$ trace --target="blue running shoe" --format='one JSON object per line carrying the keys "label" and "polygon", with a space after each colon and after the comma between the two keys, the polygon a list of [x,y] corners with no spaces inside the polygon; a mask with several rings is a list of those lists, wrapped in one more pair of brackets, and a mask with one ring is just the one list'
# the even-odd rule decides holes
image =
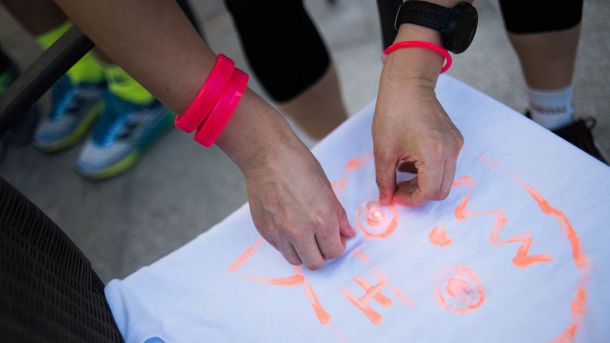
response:
{"label": "blue running shoe", "polygon": [[148,147],[173,127],[173,114],[157,100],[148,105],[139,105],[126,101],[107,91],[104,95],[105,109],[100,118],[96,123],[79,156],[76,163],[76,171],[87,179],[98,180],[112,177],[122,173],[131,168],[139,159]]}
{"label": "blue running shoe", "polygon": [[74,145],[86,136],[93,123],[103,110],[104,106],[102,99],[102,95],[105,89],[105,83],[93,84],[85,84],[73,85],[67,76],[62,76],[53,87],[52,92],[52,108],[49,115],[41,121],[34,135],[33,141],[33,145],[40,150],[46,152],[54,152],[64,150]]}

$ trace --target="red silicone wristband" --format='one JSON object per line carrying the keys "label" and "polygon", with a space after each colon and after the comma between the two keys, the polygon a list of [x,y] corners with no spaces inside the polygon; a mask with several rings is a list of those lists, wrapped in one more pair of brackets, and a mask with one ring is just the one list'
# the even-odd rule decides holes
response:
{"label": "red silicone wristband", "polygon": [[427,49],[431,50],[439,54],[444,57],[445,63],[441,69],[440,73],[444,73],[451,67],[452,63],[452,58],[448,51],[442,47],[438,45],[429,42],[419,41],[405,41],[401,42],[395,43],[385,49],[384,54],[384,62],[387,56],[398,49],[415,47]]}
{"label": "red silicone wristband", "polygon": [[235,63],[228,57],[222,54],[218,54],[216,62],[206,81],[197,95],[183,114],[175,118],[175,126],[188,133],[190,133],[197,129],[206,119],[222,95],[233,74],[235,67]]}
{"label": "red silicone wristband", "polygon": [[249,77],[246,73],[236,68],[233,73],[231,81],[227,86],[222,96],[210,114],[208,118],[198,130],[194,138],[194,140],[207,147],[213,145],[229,121],[235,110],[243,94],[246,89]]}

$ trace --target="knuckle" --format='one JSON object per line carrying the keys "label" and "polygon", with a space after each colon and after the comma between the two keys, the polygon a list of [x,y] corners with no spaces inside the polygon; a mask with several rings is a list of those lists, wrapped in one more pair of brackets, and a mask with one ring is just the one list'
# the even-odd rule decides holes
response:
{"label": "knuckle", "polygon": [[293,265],[294,266],[298,266],[302,264],[302,262],[296,258],[286,254],[284,254],[285,259],[289,262],[289,264]]}
{"label": "knuckle", "polygon": [[426,189],[421,192],[421,196],[418,200],[418,203],[421,203],[427,200],[436,199],[436,195],[438,194],[438,191],[434,189]]}
{"label": "knuckle", "polygon": [[308,261],[306,264],[306,267],[310,270],[317,270],[321,269],[324,265],[324,261],[322,260],[316,260],[312,261]]}
{"label": "knuckle", "polygon": [[379,188],[382,192],[388,192],[389,190],[389,185],[387,185],[391,182],[393,182],[394,181],[385,175],[380,174],[382,173],[377,173],[376,178],[376,183]]}
{"label": "knuckle", "polygon": [[436,200],[443,200],[447,198],[449,194],[449,190],[440,190],[436,197]]}
{"label": "knuckle", "polygon": [[343,252],[343,247],[339,246],[333,246],[326,252],[326,256],[324,256],[328,259],[333,259],[337,258],[341,256]]}
{"label": "knuckle", "polygon": [[301,231],[293,227],[292,228],[288,227],[282,230],[284,234],[284,235],[288,240],[292,242],[299,243],[303,240],[303,235]]}

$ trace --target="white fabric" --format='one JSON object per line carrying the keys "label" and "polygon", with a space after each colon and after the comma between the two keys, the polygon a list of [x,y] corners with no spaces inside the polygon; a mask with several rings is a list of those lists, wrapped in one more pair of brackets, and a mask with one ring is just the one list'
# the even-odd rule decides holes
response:
{"label": "white fabric", "polygon": [[[166,257],[122,280],[114,280],[106,286],[106,295],[119,328],[128,342],[141,342],[153,337],[169,342],[549,342],[556,338],[579,342],[610,342],[610,222],[610,169],[514,111],[455,80],[443,76],[436,89],[440,100],[466,139],[459,161],[456,179],[466,182],[455,186],[446,201],[432,202],[418,208],[397,207],[397,227],[390,233],[383,231],[393,216],[390,209],[380,209],[385,217],[377,228],[369,225],[358,212],[364,202],[376,198],[370,127],[374,105],[367,106],[313,149],[334,185],[358,235],[347,243],[347,253],[320,271],[297,274],[269,244],[260,241],[245,205],[206,233]],[[369,286],[376,286],[379,293],[372,289],[368,297],[361,298]],[[530,237],[529,252],[519,251]],[[528,257],[536,255],[539,261],[528,265]],[[365,237],[361,228],[372,234],[385,237]],[[293,278],[270,282],[266,278]],[[312,304],[319,304],[317,316]],[[469,202],[461,207],[471,191]]]}

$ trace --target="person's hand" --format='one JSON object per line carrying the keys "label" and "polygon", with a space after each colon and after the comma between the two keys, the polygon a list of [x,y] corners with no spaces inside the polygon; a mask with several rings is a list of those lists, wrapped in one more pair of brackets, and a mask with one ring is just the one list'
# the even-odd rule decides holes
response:
{"label": "person's hand", "polygon": [[323,267],[326,260],[337,258],[342,254],[345,248],[345,239],[356,235],[349,223],[345,212],[332,190],[331,186],[318,162],[305,146],[294,137],[287,141],[277,141],[257,157],[257,163],[255,167],[244,169],[251,214],[256,228],[265,239],[280,252],[288,262],[294,265],[304,264],[308,269],[316,270]]}
{"label": "person's hand", "polygon": [[[463,144],[463,138],[436,98],[433,83],[422,80],[405,80],[381,83],[373,124],[373,135],[376,175],[376,179],[380,193],[380,204],[387,205],[394,201],[407,206],[417,206],[429,200],[441,200],[447,197],[453,182],[458,154]],[[397,167],[403,171],[417,172],[417,178],[396,184],[396,173]]]}

